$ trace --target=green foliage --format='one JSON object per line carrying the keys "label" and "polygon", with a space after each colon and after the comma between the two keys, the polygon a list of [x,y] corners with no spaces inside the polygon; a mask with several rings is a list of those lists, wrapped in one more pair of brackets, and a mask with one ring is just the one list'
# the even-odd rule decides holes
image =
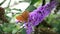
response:
{"label": "green foliage", "polygon": [[[31,1],[30,5],[25,9],[29,11],[30,11],[30,12],[36,9],[36,6],[35,8],[34,4],[38,5],[37,4],[40,4],[41,0],[31,0]],[[39,3],[37,3],[37,2],[38,2]]]}
{"label": "green foliage", "polygon": [[14,9],[11,10],[21,11],[23,10],[19,9],[14,8]]}
{"label": "green foliage", "polygon": [[31,0],[30,6],[31,5],[33,5],[37,2],[41,0],[39,0]]}
{"label": "green foliage", "polygon": [[26,10],[30,11],[30,12],[36,9],[36,7],[32,5],[28,6]]}
{"label": "green foliage", "polygon": [[54,28],[52,29],[56,29],[54,30],[60,33],[60,14],[50,14],[46,19],[46,21]]}
{"label": "green foliage", "polygon": [[[21,34],[26,34],[26,29],[24,28],[23,27],[21,31],[20,29],[21,33]],[[24,32],[25,33],[23,33],[23,32]]]}
{"label": "green foliage", "polygon": [[9,32],[13,30],[15,28],[16,28],[15,24],[5,24],[7,23],[3,24],[3,26],[2,27],[4,32]]}

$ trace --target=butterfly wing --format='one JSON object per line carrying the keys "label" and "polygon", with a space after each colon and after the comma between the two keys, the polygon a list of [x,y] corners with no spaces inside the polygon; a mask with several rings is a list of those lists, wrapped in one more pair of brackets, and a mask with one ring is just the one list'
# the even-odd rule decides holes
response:
{"label": "butterfly wing", "polygon": [[20,15],[15,18],[20,21],[24,21],[25,19]]}
{"label": "butterfly wing", "polygon": [[22,15],[17,16],[16,19],[23,22],[27,22],[28,20],[29,12],[28,11],[24,11],[22,14]]}
{"label": "butterfly wing", "polygon": [[28,21],[29,13],[28,11],[24,11],[22,14],[22,16],[25,20],[27,22]]}

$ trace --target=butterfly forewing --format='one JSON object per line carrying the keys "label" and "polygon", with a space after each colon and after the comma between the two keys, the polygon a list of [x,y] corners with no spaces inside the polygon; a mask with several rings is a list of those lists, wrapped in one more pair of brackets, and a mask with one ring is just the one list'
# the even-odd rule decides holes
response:
{"label": "butterfly forewing", "polygon": [[22,15],[17,16],[16,19],[20,21],[27,22],[28,20],[29,12],[28,11],[24,11],[22,14]]}

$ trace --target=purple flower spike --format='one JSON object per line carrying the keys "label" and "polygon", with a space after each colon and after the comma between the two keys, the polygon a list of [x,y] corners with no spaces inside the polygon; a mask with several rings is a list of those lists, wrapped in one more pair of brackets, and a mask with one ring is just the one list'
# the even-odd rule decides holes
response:
{"label": "purple flower spike", "polygon": [[33,30],[32,31],[32,27],[31,23],[27,23],[26,26],[27,26],[26,31],[27,34],[31,34]]}
{"label": "purple flower spike", "polygon": [[27,34],[31,34],[32,30],[32,26],[37,26],[40,22],[41,24],[41,22],[46,16],[50,14],[52,9],[57,5],[57,2],[54,0],[52,2],[46,5],[39,7],[35,10],[33,12],[29,13],[29,16],[27,24],[27,31],[26,29]]}

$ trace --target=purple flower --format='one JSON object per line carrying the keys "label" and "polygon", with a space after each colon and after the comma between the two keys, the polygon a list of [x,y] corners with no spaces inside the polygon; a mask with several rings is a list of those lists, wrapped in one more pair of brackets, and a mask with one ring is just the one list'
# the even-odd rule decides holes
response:
{"label": "purple flower", "polygon": [[26,34],[31,34],[33,30],[32,29],[32,24],[31,23],[27,23],[25,24],[26,30]]}
{"label": "purple flower", "polygon": [[41,24],[41,22],[47,15],[51,13],[51,11],[57,4],[57,2],[56,1],[52,1],[52,2],[44,6],[40,7],[39,7],[35,10],[29,14],[29,18],[30,24],[31,22],[33,26],[35,26],[39,24],[40,22]]}
{"label": "purple flower", "polygon": [[54,0],[52,2],[46,5],[39,7],[35,10],[33,12],[29,13],[29,18],[27,24],[27,31],[26,29],[27,34],[31,34],[32,30],[32,26],[35,26],[39,24],[40,22],[41,24],[41,22],[46,16],[50,14],[52,9],[57,5],[57,2]]}

